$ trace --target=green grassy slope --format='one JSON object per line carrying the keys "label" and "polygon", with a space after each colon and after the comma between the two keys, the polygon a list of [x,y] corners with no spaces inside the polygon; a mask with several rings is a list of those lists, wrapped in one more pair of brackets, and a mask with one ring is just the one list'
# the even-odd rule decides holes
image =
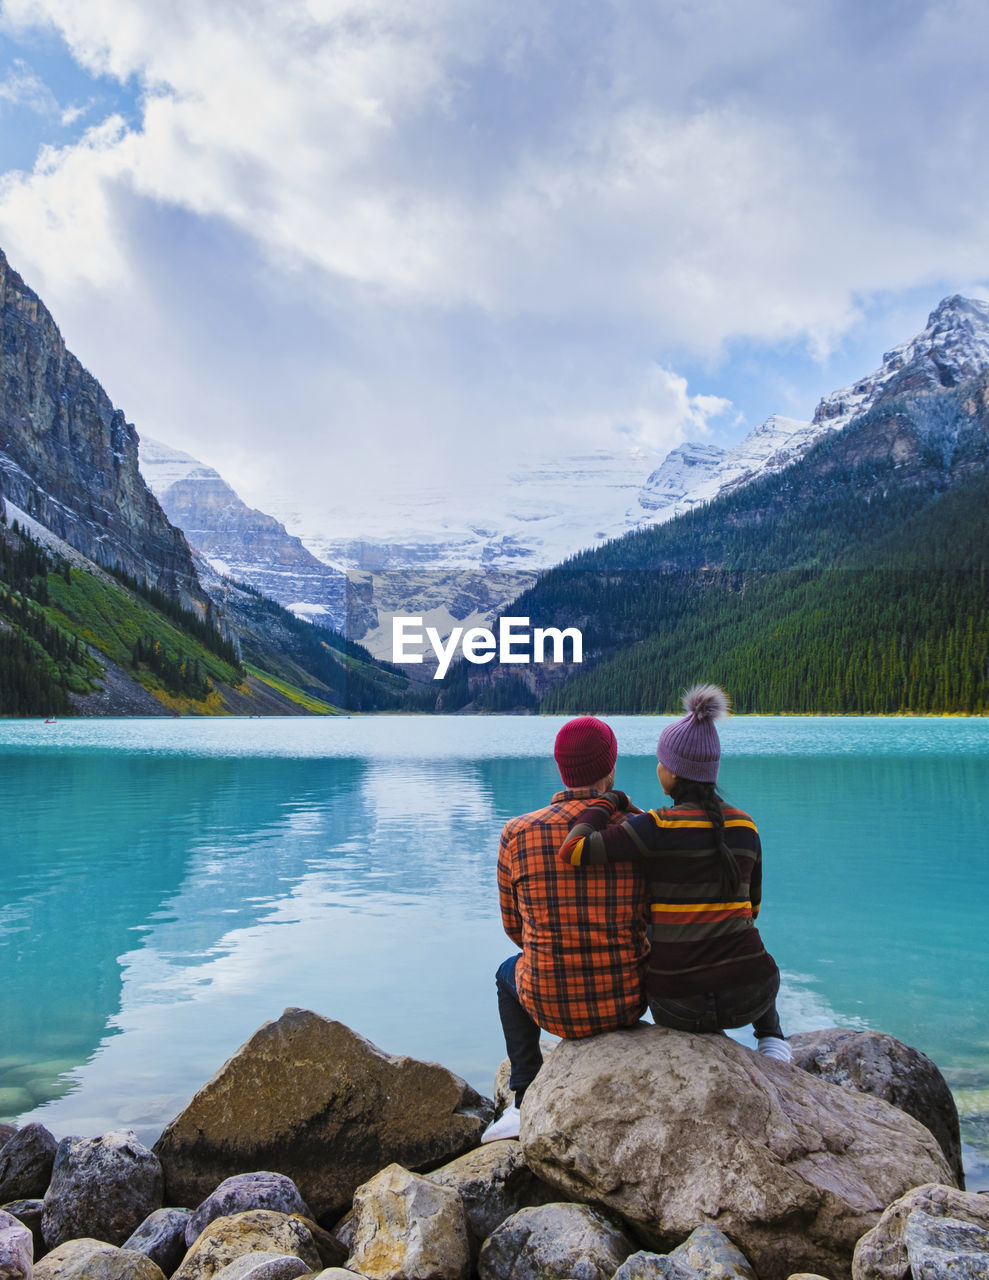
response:
{"label": "green grassy slope", "polygon": [[71,565],[17,529],[0,527],[0,715],[66,715],[75,711],[72,695],[84,697],[100,687],[104,659],[116,665],[175,714],[332,714],[343,708],[370,709],[402,703],[408,682],[399,674],[380,667],[360,648],[297,619],[272,602],[247,591],[239,620],[250,612],[252,624],[244,627],[244,663],[209,621],[142,585]]}

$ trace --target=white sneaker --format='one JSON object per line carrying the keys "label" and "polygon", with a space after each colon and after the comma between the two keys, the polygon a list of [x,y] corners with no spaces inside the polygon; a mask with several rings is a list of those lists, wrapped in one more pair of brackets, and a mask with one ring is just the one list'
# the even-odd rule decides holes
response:
{"label": "white sneaker", "polygon": [[792,1049],[786,1040],[775,1036],[769,1036],[757,1039],[757,1052],[775,1060],[791,1063],[793,1059]]}
{"label": "white sneaker", "polygon": [[513,1104],[507,1107],[499,1118],[493,1121],[482,1134],[480,1140],[482,1144],[504,1139],[518,1138],[520,1133],[520,1109]]}

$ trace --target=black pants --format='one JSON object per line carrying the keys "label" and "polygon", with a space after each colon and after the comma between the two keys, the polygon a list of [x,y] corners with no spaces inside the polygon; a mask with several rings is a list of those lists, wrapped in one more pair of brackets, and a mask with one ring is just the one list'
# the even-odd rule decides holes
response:
{"label": "black pants", "polygon": [[780,980],[778,972],[771,977],[757,983],[678,998],[649,996],[649,1007],[655,1023],[675,1029],[692,1032],[715,1032],[743,1026],[751,1023],[756,1037],[784,1037],[774,1000],[779,990]]}
{"label": "black pants", "polygon": [[499,1012],[504,1033],[506,1048],[511,1066],[510,1087],[515,1094],[516,1106],[520,1103],[525,1090],[541,1069],[543,1060],[540,1048],[540,1028],[520,1003],[515,978],[515,969],[522,952],[505,960],[496,972],[496,981]]}

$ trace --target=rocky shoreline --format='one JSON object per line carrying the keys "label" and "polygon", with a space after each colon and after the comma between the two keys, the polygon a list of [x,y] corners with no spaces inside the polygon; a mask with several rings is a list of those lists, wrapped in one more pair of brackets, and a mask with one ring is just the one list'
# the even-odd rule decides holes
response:
{"label": "rocky shoreline", "polygon": [[291,1010],[261,1027],[197,1094],[150,1151],[127,1131],[57,1141],[42,1125],[0,1126],[0,1280],[278,1280],[307,1275],[346,1280],[802,1280],[985,1280],[989,1275],[989,1195],[964,1192],[955,1104],[939,1070],[926,1056],[879,1032],[829,1031],[794,1036],[795,1064],[767,1061],[727,1037],[690,1035],[648,1025],[555,1047],[527,1095],[520,1138],[480,1145],[481,1134],[507,1095],[507,1073],[500,1071],[491,1102],[443,1067],[385,1053],[347,1027],[304,1010]]}

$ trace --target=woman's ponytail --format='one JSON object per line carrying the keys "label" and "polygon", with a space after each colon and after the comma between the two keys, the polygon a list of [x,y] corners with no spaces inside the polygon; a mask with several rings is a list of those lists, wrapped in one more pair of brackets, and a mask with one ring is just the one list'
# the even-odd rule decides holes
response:
{"label": "woman's ponytail", "polygon": [[675,803],[694,803],[704,810],[712,824],[716,847],[720,862],[721,876],[721,892],[726,899],[737,892],[741,877],[735,857],[726,840],[722,802],[714,783],[697,781],[678,777],[671,791],[671,796]]}

